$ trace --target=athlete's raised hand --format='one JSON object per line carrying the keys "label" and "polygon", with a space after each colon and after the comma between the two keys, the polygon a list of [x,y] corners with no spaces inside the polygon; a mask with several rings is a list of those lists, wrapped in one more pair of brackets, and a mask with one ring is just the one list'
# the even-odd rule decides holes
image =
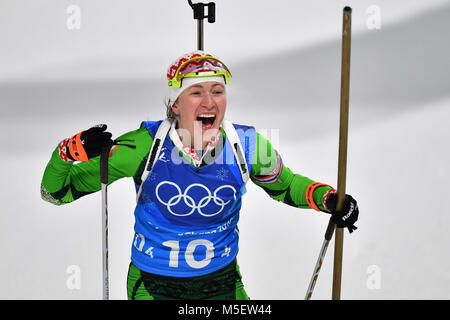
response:
{"label": "athlete's raised hand", "polygon": [[349,232],[351,233],[358,228],[353,224],[358,220],[359,211],[356,200],[350,195],[346,194],[342,211],[338,212],[336,211],[337,204],[337,192],[332,189],[325,197],[324,201],[324,205],[332,215],[331,219],[335,223],[338,228],[348,228]]}
{"label": "athlete's raised hand", "polygon": [[114,143],[112,139],[111,140],[112,135],[110,132],[106,132],[107,124],[100,124],[95,126],[94,126],[87,130],[80,132],[67,140],[66,150],[68,151],[67,156],[70,160],[83,161],[88,161],[92,158],[100,155],[103,148],[107,147],[111,147]]}

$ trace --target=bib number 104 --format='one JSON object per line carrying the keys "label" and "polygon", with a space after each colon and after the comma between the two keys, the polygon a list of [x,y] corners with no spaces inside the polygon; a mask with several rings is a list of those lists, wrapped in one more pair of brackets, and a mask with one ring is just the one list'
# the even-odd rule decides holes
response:
{"label": "bib number 104", "polygon": [[[193,268],[198,269],[206,267],[214,256],[214,247],[212,242],[208,240],[204,239],[198,239],[189,242],[187,246],[184,254],[186,262],[189,266]],[[171,249],[169,256],[169,267],[177,268],[178,266],[180,249],[179,242],[180,241],[170,240],[161,244]],[[194,256],[194,252],[197,246],[202,246],[206,247],[206,254],[204,258],[200,260],[196,260]]]}
{"label": "bib number 104", "polygon": [[[214,251],[215,249],[213,244],[211,241],[204,239],[197,239],[189,242],[184,253],[184,257],[188,265],[193,268],[198,269],[206,267],[211,261],[214,256]],[[180,249],[179,241],[169,240],[162,243],[162,245],[170,248],[169,261],[169,267],[178,268],[179,261]],[[145,237],[141,234],[137,233],[134,242],[134,246],[138,251],[143,252],[145,243]],[[200,260],[196,260],[194,256],[194,252],[198,246],[204,246],[206,249],[206,253],[204,258]],[[153,247],[150,247],[144,252],[152,258],[153,258]]]}

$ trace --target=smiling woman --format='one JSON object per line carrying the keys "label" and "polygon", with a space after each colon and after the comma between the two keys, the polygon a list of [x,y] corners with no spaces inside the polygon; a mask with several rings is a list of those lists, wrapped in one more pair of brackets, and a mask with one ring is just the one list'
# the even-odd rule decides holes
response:
{"label": "smiling woman", "polygon": [[173,113],[175,114],[177,121],[177,129],[186,129],[188,137],[183,136],[182,130],[179,130],[179,134],[183,137],[182,141],[186,141],[187,138],[191,137],[189,147],[203,150],[212,137],[216,135],[224,117],[226,108],[226,97],[224,85],[218,82],[209,81],[190,86],[181,94],[172,106]]}
{"label": "smiling woman", "polygon": [[[239,236],[238,223],[246,183],[250,180],[265,190],[270,197],[291,206],[330,213],[338,227],[347,227],[352,231],[358,216],[356,201],[347,195],[345,208],[354,208],[339,213],[335,211],[336,195],[332,187],[292,172],[283,162],[281,156],[263,136],[257,133],[254,127],[232,123],[225,118],[227,104],[226,87],[230,82],[231,74],[226,66],[213,55],[199,51],[182,56],[171,65],[167,74],[169,89],[168,117],[163,120],[142,122],[139,129],[125,133],[116,140],[125,140],[136,148],[119,145],[110,153],[108,165],[108,184],[125,177],[133,177],[137,194],[135,213],[135,234],[132,240],[132,250],[127,285],[129,299],[248,299],[237,262]],[[69,203],[86,195],[100,190],[99,156],[103,147],[112,145],[111,134],[106,132],[106,125],[100,125],[61,141],[55,149],[45,170],[41,185],[41,195],[43,199],[57,205]]]}

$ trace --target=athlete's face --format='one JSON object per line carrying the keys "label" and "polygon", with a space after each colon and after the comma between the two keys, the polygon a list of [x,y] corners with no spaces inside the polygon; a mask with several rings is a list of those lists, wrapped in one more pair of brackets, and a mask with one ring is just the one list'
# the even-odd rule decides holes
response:
{"label": "athlete's face", "polygon": [[224,117],[226,106],[226,92],[223,84],[211,81],[195,84],[183,91],[172,107],[173,112],[179,117],[177,129],[183,129],[178,131],[184,145],[197,149],[204,149],[211,138],[216,135]]}

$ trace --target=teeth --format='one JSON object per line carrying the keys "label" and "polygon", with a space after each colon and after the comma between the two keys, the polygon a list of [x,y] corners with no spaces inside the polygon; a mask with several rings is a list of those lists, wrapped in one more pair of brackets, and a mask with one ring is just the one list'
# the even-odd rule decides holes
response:
{"label": "teeth", "polygon": [[200,115],[199,116],[199,117],[206,118],[212,118],[216,116],[213,114],[202,114]]}

